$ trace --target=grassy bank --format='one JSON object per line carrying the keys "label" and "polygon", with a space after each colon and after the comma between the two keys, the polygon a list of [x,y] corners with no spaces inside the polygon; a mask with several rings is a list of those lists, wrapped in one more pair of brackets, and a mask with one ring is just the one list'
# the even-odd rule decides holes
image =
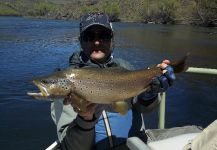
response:
{"label": "grassy bank", "polygon": [[20,15],[19,11],[16,10],[16,9],[9,6],[8,7],[8,3],[6,3],[0,2],[0,16],[21,16],[21,13]]}
{"label": "grassy bank", "polygon": [[27,16],[60,19],[77,19],[83,14],[88,12],[92,12],[99,11],[108,13],[112,21],[133,22],[138,22],[168,24],[189,24],[209,26],[217,26],[217,1],[209,0],[133,0],[135,1],[129,0],[61,0],[10,0],[6,0],[0,3],[0,15]]}

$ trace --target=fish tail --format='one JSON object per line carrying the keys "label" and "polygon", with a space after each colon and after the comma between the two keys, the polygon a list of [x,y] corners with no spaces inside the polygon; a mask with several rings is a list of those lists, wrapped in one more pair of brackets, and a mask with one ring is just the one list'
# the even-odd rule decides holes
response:
{"label": "fish tail", "polygon": [[174,73],[178,73],[186,71],[188,68],[187,63],[186,65],[186,61],[188,57],[190,54],[190,52],[188,52],[184,57],[179,60],[175,62],[171,63],[172,68],[173,66],[174,72]]}

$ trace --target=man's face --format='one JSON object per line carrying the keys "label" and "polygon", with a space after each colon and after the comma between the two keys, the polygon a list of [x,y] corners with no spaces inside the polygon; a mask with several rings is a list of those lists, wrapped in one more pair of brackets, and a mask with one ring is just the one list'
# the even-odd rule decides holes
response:
{"label": "man's face", "polygon": [[102,62],[106,61],[107,57],[111,54],[112,40],[112,35],[111,31],[101,26],[97,25],[93,26],[84,31],[81,36],[81,46],[84,52],[89,58],[98,62]]}

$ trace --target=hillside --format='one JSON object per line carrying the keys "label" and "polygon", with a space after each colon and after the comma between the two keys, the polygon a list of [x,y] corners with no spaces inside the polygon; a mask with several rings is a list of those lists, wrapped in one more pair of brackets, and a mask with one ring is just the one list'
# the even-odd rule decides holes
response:
{"label": "hillside", "polygon": [[0,5],[0,15],[3,16],[7,15],[18,16],[24,16],[44,18],[61,19],[77,19],[83,14],[88,12],[99,11],[108,13],[112,21],[133,22],[155,23],[164,24],[188,24],[208,26],[217,26],[217,1],[209,0],[133,0],[135,1],[129,0],[1,0]]}

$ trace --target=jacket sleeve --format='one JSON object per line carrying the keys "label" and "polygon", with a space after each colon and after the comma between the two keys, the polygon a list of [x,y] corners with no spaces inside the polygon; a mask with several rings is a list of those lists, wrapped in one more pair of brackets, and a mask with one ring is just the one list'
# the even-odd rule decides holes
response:
{"label": "jacket sleeve", "polygon": [[149,93],[148,91],[147,91],[146,91],[142,93],[133,99],[132,103],[132,107],[133,107],[138,111],[142,113],[147,113],[151,112],[156,109],[159,106],[160,102],[160,98],[159,100],[157,92],[156,94]]}
{"label": "jacket sleeve", "polygon": [[[57,132],[60,143],[62,149],[71,150],[80,150],[80,149],[84,150],[88,150],[94,145],[95,139],[95,128],[94,128],[97,121],[97,119],[95,116],[94,119],[90,121],[86,121],[75,112],[74,111],[71,105],[64,105],[62,104],[62,100],[55,100],[51,105],[51,112],[52,118],[57,127]],[[84,142],[85,140],[85,144],[81,144]]]}
{"label": "jacket sleeve", "polygon": [[[63,139],[61,143],[61,148],[64,150],[90,150],[93,146],[95,143],[95,128],[96,120],[98,119],[94,118],[94,119],[90,121],[86,121],[82,119],[78,114],[77,117],[72,121],[68,127],[67,132],[66,130],[66,135]],[[84,143],[85,141],[85,145]]]}

